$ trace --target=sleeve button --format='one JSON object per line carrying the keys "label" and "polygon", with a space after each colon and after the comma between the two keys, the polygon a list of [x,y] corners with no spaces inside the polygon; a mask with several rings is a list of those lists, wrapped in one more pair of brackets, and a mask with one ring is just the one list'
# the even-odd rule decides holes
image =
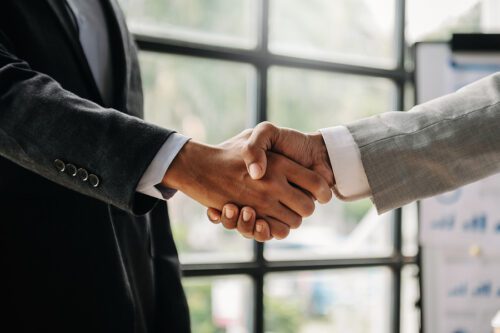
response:
{"label": "sleeve button", "polygon": [[80,180],[84,182],[88,180],[89,176],[88,171],[82,168],[79,168],[77,171],[77,175],[76,175]]}
{"label": "sleeve button", "polygon": [[99,178],[95,175],[94,174],[90,174],[88,177],[88,180],[91,186],[95,188],[99,186],[100,182]]}
{"label": "sleeve button", "polygon": [[66,171],[69,175],[74,177],[75,175],[76,177],[77,170],[76,166],[72,164],[66,164]]}
{"label": "sleeve button", "polygon": [[57,158],[54,162],[54,165],[56,169],[60,172],[64,172],[66,168],[65,164],[62,160],[58,159]]}

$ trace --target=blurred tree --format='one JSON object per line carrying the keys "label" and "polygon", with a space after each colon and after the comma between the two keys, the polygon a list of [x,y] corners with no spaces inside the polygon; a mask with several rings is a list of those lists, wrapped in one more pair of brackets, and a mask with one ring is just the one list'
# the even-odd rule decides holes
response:
{"label": "blurred tree", "polygon": [[191,323],[193,332],[202,333],[224,333],[224,330],[221,329],[214,326],[212,318],[211,293],[211,285],[208,283],[203,283],[197,284],[193,283],[185,284],[185,289],[189,304]]}
{"label": "blurred tree", "polygon": [[303,323],[305,318],[300,310],[300,306],[298,303],[285,300],[267,297],[265,299],[265,305],[268,310],[266,311],[265,328],[266,333],[297,333],[301,323]]}

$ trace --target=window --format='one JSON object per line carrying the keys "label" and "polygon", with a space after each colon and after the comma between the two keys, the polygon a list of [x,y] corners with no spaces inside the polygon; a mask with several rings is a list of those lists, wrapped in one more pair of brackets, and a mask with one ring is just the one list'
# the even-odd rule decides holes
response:
{"label": "window", "polygon": [[[120,0],[141,51],[140,57],[145,95],[146,119],[208,143],[218,143],[261,121],[270,120],[280,125],[308,131],[391,110],[403,110],[410,99],[406,96],[411,89],[410,73],[405,69],[405,0]],[[201,333],[374,332],[414,332],[416,328],[401,325],[400,318],[416,318],[413,310],[415,257],[413,229],[406,230],[403,254],[402,210],[378,216],[369,200],[346,204],[334,200],[331,204],[318,206],[315,214],[285,240],[260,244],[243,238],[236,233],[211,224],[206,220],[205,209],[181,194],[177,194],[169,203],[173,229],[185,275],[184,283],[190,307],[194,332]],[[409,301],[401,299],[402,294],[413,298]]]}

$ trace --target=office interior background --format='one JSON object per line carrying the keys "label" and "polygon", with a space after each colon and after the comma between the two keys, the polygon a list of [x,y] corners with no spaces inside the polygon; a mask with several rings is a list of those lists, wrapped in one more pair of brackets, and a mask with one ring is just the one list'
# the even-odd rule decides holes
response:
{"label": "office interior background", "polygon": [[[120,0],[130,27],[139,45],[145,95],[146,119],[205,142],[216,144],[264,120],[307,132],[391,110],[409,110],[414,104],[412,73],[414,66],[410,46],[416,41],[447,40],[453,32],[500,32],[500,1],[492,0],[154,0]],[[204,208],[180,193],[171,200],[170,209],[173,230],[184,269],[184,283],[190,307],[193,329],[197,333],[288,333],[347,332],[354,333],[419,332],[417,264],[417,206],[413,204],[378,217],[369,200],[345,204],[334,199],[330,204],[317,206],[317,211],[285,240],[257,243],[208,222]]]}

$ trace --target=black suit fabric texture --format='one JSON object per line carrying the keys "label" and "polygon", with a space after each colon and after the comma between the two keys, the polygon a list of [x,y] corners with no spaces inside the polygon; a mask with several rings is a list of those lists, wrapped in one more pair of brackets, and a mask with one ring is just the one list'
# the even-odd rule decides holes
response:
{"label": "black suit fabric texture", "polygon": [[180,265],[170,227],[166,203],[135,192],[136,186],[159,149],[173,132],[143,121],[143,98],[136,46],[127,29],[123,15],[115,0],[103,0],[109,30],[114,62],[114,100],[112,105],[104,105],[80,45],[71,17],[60,0],[5,0],[0,3],[0,243],[1,273],[0,294],[4,305],[0,317],[0,331],[25,332],[170,332],[179,333],[190,332],[188,308],[181,282]]}

